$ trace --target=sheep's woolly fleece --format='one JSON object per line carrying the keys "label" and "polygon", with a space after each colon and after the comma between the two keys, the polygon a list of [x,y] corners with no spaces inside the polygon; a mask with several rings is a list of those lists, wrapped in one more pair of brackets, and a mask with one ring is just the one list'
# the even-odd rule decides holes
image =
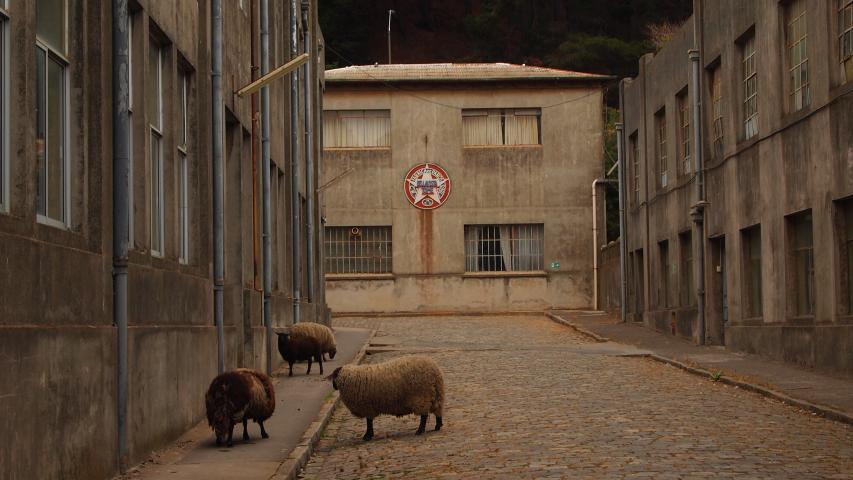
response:
{"label": "sheep's woolly fleece", "polygon": [[433,413],[439,417],[443,416],[444,392],[444,385],[442,372],[434,360],[426,356],[414,355],[396,358],[383,363],[363,365],[349,365],[341,367],[334,381],[340,393],[340,398],[354,416],[361,418],[373,418],[381,414],[400,416],[411,414],[426,415]]}
{"label": "sheep's woolly fleece", "polygon": [[310,336],[317,340],[321,346],[322,353],[331,353],[336,352],[336,344],[333,332],[330,328],[324,325],[312,322],[301,322],[290,327],[290,333],[293,338],[304,336]]}

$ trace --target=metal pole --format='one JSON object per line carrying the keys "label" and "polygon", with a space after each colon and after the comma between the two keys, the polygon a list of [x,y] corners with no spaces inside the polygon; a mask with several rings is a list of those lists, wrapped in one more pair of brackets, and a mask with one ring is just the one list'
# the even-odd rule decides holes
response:
{"label": "metal pole", "polygon": [[312,78],[313,49],[310,34],[310,0],[302,0],[303,46],[304,52],[310,55],[304,67],[303,78],[303,104],[305,128],[304,132],[306,168],[306,188],[307,257],[307,300],[316,304],[315,289],[315,263],[314,198],[316,190],[313,151],[313,125]]}
{"label": "metal pole", "polygon": [[[298,114],[299,100],[299,77],[298,69],[291,72],[290,115],[291,143],[290,147],[291,159],[291,226],[292,240],[291,244],[292,274],[291,279],[292,283],[293,323],[300,322],[301,282],[301,236],[300,213],[301,205],[299,191],[299,118]],[[291,58],[295,58],[298,54],[298,26],[297,21],[299,12],[298,5],[298,0],[290,0],[290,48]]]}
{"label": "metal pole", "polygon": [[127,416],[128,394],[128,297],[127,290],[129,235],[129,144],[130,140],[129,97],[129,52],[127,0],[112,0],[112,43],[112,59],[113,169],[113,258],[114,299],[113,312],[117,338],[117,406],[118,462],[119,470],[124,474],[128,463],[128,427]]}
{"label": "metal pole", "polygon": [[[272,374],[273,340],[271,309],[272,272],[270,180],[271,171],[270,158],[270,108],[269,87],[264,86],[261,90],[261,114],[262,118],[261,127],[262,169],[262,229],[263,247],[262,251],[263,271],[263,320],[266,331],[266,359],[267,373]],[[269,0],[260,0],[261,5],[260,18],[261,44],[261,75],[265,75],[269,70]]]}
{"label": "metal pole", "polygon": [[704,179],[702,151],[701,113],[700,66],[700,55],[698,50],[693,49],[688,53],[692,66],[693,118],[694,151],[696,174],[696,188],[697,202],[691,209],[691,216],[695,225],[696,237],[694,249],[697,253],[697,262],[698,272],[693,274],[698,275],[697,290],[697,342],[700,346],[705,344],[705,263],[704,220],[705,206]]}
{"label": "metal pole", "polygon": [[214,257],[214,319],[217,331],[218,357],[218,372],[222,373],[225,369],[224,334],[223,314],[224,304],[223,297],[224,275],[224,197],[223,150],[224,110],[222,88],[222,31],[221,0],[211,0],[211,35],[212,47],[211,51],[212,113],[213,201]]}
{"label": "metal pole", "polygon": [[392,60],[391,59],[391,20],[392,14],[396,13],[393,9],[388,11],[388,17],[387,39],[388,53],[388,64],[391,64]]}
{"label": "metal pole", "polygon": [[618,197],[619,203],[619,212],[620,234],[619,240],[620,250],[620,302],[621,318],[623,322],[627,322],[627,233],[625,213],[625,178],[626,174],[625,169],[625,154],[623,146],[624,139],[623,124],[620,122],[616,124],[617,142],[618,181],[619,187]]}

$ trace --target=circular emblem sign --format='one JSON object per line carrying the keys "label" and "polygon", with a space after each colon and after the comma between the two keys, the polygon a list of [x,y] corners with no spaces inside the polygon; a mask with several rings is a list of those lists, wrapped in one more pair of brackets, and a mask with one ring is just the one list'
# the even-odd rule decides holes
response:
{"label": "circular emblem sign", "polygon": [[426,163],[414,166],[407,174],[404,181],[404,191],[410,203],[418,209],[436,209],[445,203],[451,193],[451,181],[446,171],[438,165]]}

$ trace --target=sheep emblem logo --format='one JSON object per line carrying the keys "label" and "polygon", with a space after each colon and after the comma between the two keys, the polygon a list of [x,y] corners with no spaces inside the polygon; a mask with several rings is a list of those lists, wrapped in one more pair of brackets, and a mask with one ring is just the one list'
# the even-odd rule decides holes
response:
{"label": "sheep emblem logo", "polygon": [[417,165],[410,169],[404,180],[404,191],[410,203],[418,209],[430,210],[435,209],[443,205],[449,197],[451,190],[451,181],[446,171],[438,165],[426,163]]}

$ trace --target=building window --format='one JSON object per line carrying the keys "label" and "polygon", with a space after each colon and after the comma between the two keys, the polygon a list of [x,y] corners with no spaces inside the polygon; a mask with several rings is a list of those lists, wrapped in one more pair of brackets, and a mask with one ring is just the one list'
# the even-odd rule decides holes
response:
{"label": "building window", "polygon": [[839,42],[840,62],[842,74],[842,78],[845,82],[853,80],[853,0],[837,0],[838,8],[838,20],[839,30],[838,28]]}
{"label": "building window", "polygon": [[793,215],[787,218],[789,247],[789,284],[793,294],[790,298],[793,303],[793,311],[796,316],[809,316],[814,314],[815,297],[814,278],[814,266],[812,220],[811,210]]}
{"label": "building window", "polygon": [[544,224],[517,224],[513,225],[465,225],[465,242],[466,272],[519,272],[540,271],[544,270]]}
{"label": "building window", "polygon": [[638,132],[634,132],[629,138],[632,166],[632,196],[634,205],[638,205],[640,197],[640,174],[639,155]]}
{"label": "building window", "polygon": [[9,158],[7,133],[8,129],[8,107],[7,102],[10,97],[8,76],[9,64],[8,17],[5,10],[5,2],[0,1],[0,213],[8,212],[9,198],[8,185],[9,169],[8,158]]}
{"label": "building window", "polygon": [[541,145],[540,127],[541,117],[541,109],[466,109],[462,111],[464,146],[519,145]]}
{"label": "building window", "polygon": [[325,272],[332,274],[379,274],[392,272],[392,228],[388,226],[327,226],[325,230],[324,242],[325,246]]}
{"label": "building window", "polygon": [[36,30],[36,151],[38,167],[38,197],[37,210],[39,221],[63,227],[69,223],[70,211],[70,161],[68,153],[68,112],[66,44],[66,9],[65,0],[37,0],[36,7],[37,16]]}
{"label": "building window", "polygon": [[789,111],[794,112],[810,105],[810,93],[807,42],[807,29],[806,0],[793,0],[785,6],[786,41],[789,75]]}
{"label": "building window", "polygon": [[657,293],[658,306],[662,308],[669,308],[669,281],[670,269],[668,247],[668,240],[658,242],[659,260],[659,277]]}
{"label": "building window", "polygon": [[668,171],[667,158],[667,135],[665,110],[662,109],[655,115],[656,137],[659,180],[659,185],[662,189],[667,186],[667,175]]}
{"label": "building window", "polygon": [[163,131],[163,48],[151,39],[149,45],[149,59],[146,97],[149,122],[149,136],[151,180],[150,249],[154,256],[164,256],[164,174],[162,143]]}
{"label": "building window", "polygon": [[744,138],[749,139],[755,136],[758,132],[758,84],[755,41],[754,33],[745,39],[741,46],[742,60],[742,67],[744,91],[743,109],[744,127]]}
{"label": "building window", "polygon": [[724,142],[723,110],[722,95],[721,68],[718,64],[711,72],[711,93],[713,124],[713,150],[716,158],[722,158],[724,149]]}
{"label": "building window", "polygon": [[178,167],[179,227],[179,261],[184,264],[189,263],[189,163],[188,155],[189,133],[189,72],[179,72],[179,116],[178,155],[179,163]]}
{"label": "building window", "polygon": [[679,235],[679,240],[681,252],[681,306],[689,306],[694,304],[693,269],[692,240],[692,233],[688,231]]}
{"label": "building window", "polygon": [[681,162],[681,170],[682,174],[688,174],[692,171],[691,156],[691,150],[690,146],[691,140],[690,117],[689,98],[686,92],[677,96],[679,129],[679,159]]}
{"label": "building window", "polygon": [[839,241],[841,294],[840,311],[841,315],[853,315],[853,196],[838,203],[837,228]]}
{"label": "building window", "polygon": [[324,112],[324,122],[323,129],[324,148],[368,148],[381,147],[386,148],[391,146],[391,135],[390,110],[330,110]]}
{"label": "building window", "polygon": [[762,255],[761,238],[761,230],[760,226],[755,226],[741,231],[742,244],[744,287],[744,306],[745,316],[753,318],[762,316],[762,270],[761,259]]}

